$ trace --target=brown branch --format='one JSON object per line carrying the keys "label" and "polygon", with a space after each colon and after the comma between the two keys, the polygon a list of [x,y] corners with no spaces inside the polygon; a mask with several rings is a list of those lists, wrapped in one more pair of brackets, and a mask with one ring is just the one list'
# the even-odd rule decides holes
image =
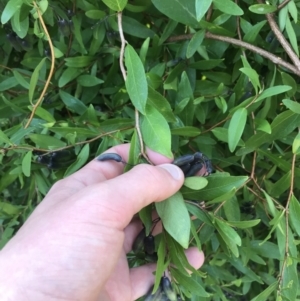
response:
{"label": "brown branch", "polygon": [[[274,15],[272,14],[266,14],[266,17],[271,28],[271,29],[279,42],[282,46],[293,63],[296,68],[297,68],[298,72],[300,72],[300,61],[296,53],[295,53],[290,45],[283,35],[274,19]],[[263,4],[264,4],[264,1],[262,0],[257,0],[258,3]]]}
{"label": "brown branch", "polygon": [[[124,55],[126,42],[123,31],[122,22],[122,12],[118,12],[117,16],[118,20],[118,27],[120,36],[121,44],[120,54],[119,63],[120,67],[123,77],[124,80],[126,83],[127,73],[124,66]],[[135,109],[135,126],[138,136],[140,142],[141,154],[150,164],[152,164],[145,152],[143,140],[139,122],[139,113],[137,109]]]}
{"label": "brown branch", "polygon": [[[266,51],[263,49],[243,41],[225,36],[216,35],[209,32],[206,32],[206,38],[226,42],[233,45],[244,48],[260,55],[268,59],[274,63],[275,64],[285,68],[297,75],[300,76],[300,70],[293,65],[285,61],[281,58],[270,53],[270,52]],[[167,41],[168,42],[172,42],[190,39],[192,38],[193,34],[185,34],[187,35],[182,35],[170,37]]]}
{"label": "brown branch", "polygon": [[281,10],[281,9],[287,5],[291,0],[286,0],[284,1],[277,6],[277,11]]}
{"label": "brown branch", "polygon": [[44,155],[59,151],[75,147],[76,146],[90,143],[99,139],[105,136],[109,136],[113,134],[118,132],[127,130],[132,128],[132,126],[131,126],[129,127],[128,127],[112,131],[104,133],[101,134],[95,137],[88,140],[82,141],[63,147],[52,150],[39,148],[31,147],[26,147],[15,145],[12,146],[7,148],[0,148],[0,150],[4,152],[4,153],[10,150],[17,149],[21,149],[31,151],[33,150],[45,152],[46,153],[42,155]]}
{"label": "brown branch", "polygon": [[54,71],[55,63],[54,48],[49,34],[38,6],[37,6],[36,2],[33,2],[35,8],[36,8],[39,19],[40,22],[42,26],[48,41],[51,52],[51,65],[49,74],[43,90],[38,100],[34,106],[33,106],[31,114],[24,128],[26,129],[30,124],[34,116],[37,109],[42,102],[45,94],[47,90]]}

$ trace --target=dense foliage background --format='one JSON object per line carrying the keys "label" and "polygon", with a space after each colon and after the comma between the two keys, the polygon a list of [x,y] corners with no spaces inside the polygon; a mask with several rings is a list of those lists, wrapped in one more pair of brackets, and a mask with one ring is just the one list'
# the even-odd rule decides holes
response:
{"label": "dense foliage background", "polygon": [[[299,190],[300,186],[299,149],[300,104],[298,103],[300,66],[298,43],[300,28],[298,21],[299,1],[225,0],[56,0],[0,0],[1,23],[0,32],[0,134],[1,152],[0,205],[1,247],[10,239],[47,192],[54,182],[76,171],[88,161],[112,146],[125,142],[132,142],[130,163],[135,164],[142,160],[145,145],[169,157],[202,151],[211,160],[217,172],[209,176],[188,179],[180,193],[156,207],[166,228],[156,239],[158,254],[157,285],[164,270],[168,267],[175,290],[187,300],[252,300],[300,300],[298,273],[300,222]],[[206,255],[206,264],[190,278],[185,270],[188,266],[183,253],[184,248],[194,244],[203,249]],[[148,234],[151,227],[150,207],[139,214],[145,223]],[[129,257],[131,265],[143,264],[147,259],[131,253]],[[195,217],[191,223],[189,214]]]}

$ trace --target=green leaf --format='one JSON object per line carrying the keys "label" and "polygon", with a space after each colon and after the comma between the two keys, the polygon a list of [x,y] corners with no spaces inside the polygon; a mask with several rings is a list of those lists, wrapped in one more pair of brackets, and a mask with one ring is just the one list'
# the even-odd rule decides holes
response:
{"label": "green leaf", "polygon": [[213,3],[215,7],[226,14],[237,16],[242,15],[244,14],[243,10],[235,3],[233,1],[229,0],[213,0]]}
{"label": "green leaf", "polygon": [[250,6],[249,5],[249,10],[254,13],[259,14],[266,14],[275,12],[277,9],[277,7],[272,5],[266,4],[255,4]]}
{"label": "green leaf", "polygon": [[64,178],[72,174],[82,167],[87,161],[89,157],[90,151],[89,144],[85,144],[78,155],[76,161],[69,166],[64,175]]}
{"label": "green leaf", "polygon": [[256,102],[257,102],[266,98],[283,93],[292,89],[290,86],[280,85],[282,86],[275,86],[267,89],[263,91],[255,101]]}
{"label": "green leaf", "polygon": [[[187,58],[191,58],[195,53],[202,43],[204,39],[205,35],[205,31],[203,30],[199,30],[201,31],[196,32],[193,36],[188,45],[186,52],[186,56]],[[206,1],[199,0],[200,3],[202,3]],[[210,2],[211,2],[211,0],[207,0]],[[197,3],[196,4],[197,6]]]}
{"label": "green leaf", "polygon": [[263,28],[267,21],[265,20],[254,25],[245,35],[243,39],[246,42],[250,43],[254,43],[262,28]]}
{"label": "green leaf", "polygon": [[57,138],[56,138],[52,136],[41,134],[31,134],[27,136],[29,137],[28,138],[41,148],[49,149],[53,149],[62,147],[66,146],[66,143]]}
{"label": "green leaf", "polygon": [[181,191],[185,199],[192,200],[212,200],[230,191],[234,188],[239,188],[247,181],[248,177],[244,176],[230,176],[226,174],[222,175],[223,174],[215,174],[205,178],[208,180],[208,185],[201,190],[201,195],[199,192],[191,190],[185,187],[182,187]]}
{"label": "green leaf", "polygon": [[145,114],[145,108],[148,95],[148,87],[144,67],[140,58],[132,46],[128,44],[125,50],[125,62],[127,69],[126,88],[130,98],[137,110],[144,114]]}
{"label": "green leaf", "polygon": [[81,70],[80,69],[69,67],[71,68],[66,68],[63,72],[60,78],[59,79],[58,84],[59,88],[61,88],[76,78],[81,74]]}
{"label": "green leaf", "polygon": [[206,298],[211,296],[210,294],[206,292],[199,282],[195,281],[193,278],[185,276],[176,269],[172,267],[171,272],[172,276],[180,283],[183,285],[192,292],[193,292],[194,295]]}
{"label": "green leaf", "polygon": [[152,2],[157,9],[165,15],[174,20],[183,24],[192,26],[193,27],[197,27],[198,23],[196,19],[196,14],[195,9],[196,9],[194,0],[187,0],[183,1],[179,0],[163,0],[165,1],[157,0],[152,0]]}
{"label": "green leaf", "polygon": [[158,92],[152,88],[153,87],[148,86],[148,103],[162,114],[168,122],[175,122],[176,120],[174,113],[173,114],[171,106],[170,104],[166,98],[164,97]]}
{"label": "green leaf", "polygon": [[240,237],[235,230],[232,229],[229,225],[217,218],[215,219],[216,227],[216,228],[226,244],[231,251],[233,252],[234,256],[238,257],[239,255],[238,249],[237,246],[241,246],[241,244],[242,242]]}
{"label": "green leaf", "polygon": [[258,74],[257,73],[254,69],[246,67],[238,69],[250,78],[249,79],[251,82],[255,90],[256,94],[258,93],[258,88],[262,88],[261,87]]}
{"label": "green leaf", "polygon": [[164,227],[167,232],[184,248],[187,248],[189,243],[190,223],[190,218],[181,193],[178,192],[169,198],[162,202],[155,203],[156,208],[157,212],[161,219]]}
{"label": "green leaf", "polygon": [[208,10],[212,3],[212,0],[196,0],[196,17],[197,21],[200,21]]}
{"label": "green leaf", "polygon": [[81,86],[86,87],[92,87],[100,84],[104,82],[104,81],[96,77],[91,75],[86,74],[84,75],[80,75],[77,79],[77,81]]}
{"label": "green leaf", "polygon": [[198,136],[201,132],[198,128],[190,126],[185,126],[187,127],[175,128],[171,130],[172,135],[176,135],[189,137],[193,137]]}
{"label": "green leaf", "polygon": [[31,163],[32,155],[32,151],[28,151],[30,152],[27,152],[23,158],[22,163],[22,170],[23,174],[27,177],[30,177],[31,173]]}
{"label": "green leaf", "polygon": [[87,109],[87,108],[80,100],[73,96],[61,90],[60,89],[59,94],[62,100],[67,107],[75,112],[80,115],[82,115]]}
{"label": "green leaf", "polygon": [[67,58],[64,59],[66,63],[65,65],[68,67],[77,68],[83,68],[88,66],[93,62],[94,58],[93,56],[79,56],[75,57]]}
{"label": "green leaf", "polygon": [[18,71],[14,69],[13,72],[14,75],[19,84],[26,89],[29,89],[30,87],[29,83],[25,80],[25,79]]}
{"label": "green leaf", "polygon": [[171,145],[171,135],[169,126],[167,122],[163,116],[153,107],[149,105],[146,106],[145,116],[141,116],[141,129],[143,138],[145,143],[149,148],[170,158],[172,158]]}
{"label": "green leaf", "polygon": [[194,68],[198,70],[210,70],[220,65],[224,60],[225,59],[211,59],[209,60],[203,60],[194,62],[189,65],[192,68]]}
{"label": "green leaf", "polygon": [[1,82],[0,83],[0,92],[8,90],[18,85],[18,82],[16,78],[15,77],[11,77],[6,79]]}
{"label": "green leaf", "polygon": [[35,90],[39,77],[40,71],[44,64],[46,60],[46,58],[43,58],[34,70],[34,72],[33,72],[30,80],[29,89],[28,94],[29,92],[29,101],[32,103]]}
{"label": "green leaf", "polygon": [[229,127],[228,130],[228,142],[229,148],[231,152],[235,152],[234,151],[243,133],[246,124],[247,116],[247,109],[243,108],[241,108],[234,112],[234,113],[230,121]]}
{"label": "green leaf", "polygon": [[293,154],[297,154],[300,147],[300,133],[298,133],[293,142],[292,149]]}
{"label": "green leaf", "polygon": [[286,31],[290,41],[291,45],[293,49],[297,55],[298,57],[299,55],[299,51],[297,41],[297,37],[294,29],[289,18],[286,18]]}
{"label": "green leaf", "polygon": [[[55,123],[56,120],[54,118],[50,112],[42,108],[43,107],[38,107],[35,112],[35,115],[38,116],[44,120],[50,123]],[[31,106],[28,107],[32,112],[33,108],[32,106]]]}
{"label": "green leaf", "polygon": [[300,218],[299,220],[300,212],[300,206],[299,202],[294,195],[291,198],[289,208],[289,218],[292,225],[294,229],[298,236],[300,236]]}
{"label": "green leaf", "polygon": [[104,3],[111,9],[115,11],[122,11],[125,7],[127,3],[127,0],[103,0]]}
{"label": "green leaf", "polygon": [[85,12],[85,15],[89,18],[93,19],[98,20],[102,19],[106,17],[106,13],[104,11],[98,10],[89,10]]}
{"label": "green leaf", "polygon": [[20,206],[13,205],[7,202],[0,202],[0,216],[1,218],[9,216],[14,216],[19,214],[22,209],[22,207]]}
{"label": "green leaf", "polygon": [[21,8],[23,1],[21,0],[9,0],[6,4],[4,9],[1,15],[1,23],[4,24],[8,22],[17,11],[18,10]]}
{"label": "green leaf", "polygon": [[259,224],[262,221],[259,219],[254,219],[256,220],[246,221],[228,221],[227,223],[232,227],[241,228],[239,229],[244,229],[251,228]]}
{"label": "green leaf", "polygon": [[208,183],[207,179],[206,179],[202,177],[186,177],[183,185],[191,189],[195,190],[199,190],[205,187]]}
{"label": "green leaf", "polygon": [[14,145],[13,144],[4,132],[0,129],[0,141],[6,143],[10,145]]}
{"label": "green leaf", "polygon": [[297,114],[300,114],[300,104],[297,102],[293,101],[289,99],[283,99],[282,101],[285,106],[292,111]]}

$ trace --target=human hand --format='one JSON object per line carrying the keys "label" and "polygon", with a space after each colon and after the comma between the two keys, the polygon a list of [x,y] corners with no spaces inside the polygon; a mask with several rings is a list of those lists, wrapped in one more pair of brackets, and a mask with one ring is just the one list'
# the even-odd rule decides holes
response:
{"label": "human hand", "polygon": [[[126,255],[131,249],[135,238],[142,227],[141,221],[133,218],[134,214],[150,203],[164,200],[179,190],[184,180],[183,174],[179,168],[170,164],[155,166],[141,164],[122,175],[124,165],[113,161],[101,162],[94,160],[72,175],[56,183],[18,232],[7,244],[0,253],[0,300],[45,301],[88,301],[92,300],[111,301],[132,301],[145,294],[153,283],[154,279],[155,264],[150,264],[129,270]],[[195,248],[190,248],[186,253],[191,264],[197,269],[202,265],[205,256]],[[123,144],[106,151],[120,154],[126,162],[128,160],[129,144]],[[156,153],[149,151],[148,155],[154,164],[170,163],[168,159]]]}

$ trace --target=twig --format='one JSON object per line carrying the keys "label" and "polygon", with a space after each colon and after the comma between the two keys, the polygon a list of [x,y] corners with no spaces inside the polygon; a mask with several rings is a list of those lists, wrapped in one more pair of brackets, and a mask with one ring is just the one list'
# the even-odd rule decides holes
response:
{"label": "twig", "polygon": [[37,109],[42,102],[45,94],[47,90],[54,71],[55,63],[54,48],[49,34],[38,6],[37,5],[35,1],[34,0],[33,4],[37,11],[38,16],[48,41],[51,52],[51,65],[49,74],[43,90],[38,100],[35,105],[34,105],[30,116],[25,126],[25,129],[29,126],[34,116]]}
{"label": "twig", "polygon": [[[282,46],[291,60],[294,64],[298,71],[300,72],[300,61],[296,53],[295,53],[290,45],[280,30],[274,19],[273,14],[266,14],[266,17],[271,28],[278,41],[279,41]],[[264,4],[264,1],[262,0],[257,0],[258,3]]]}
{"label": "twig", "polygon": [[286,0],[284,1],[277,6],[277,11],[281,10],[281,9],[287,5],[291,0]]}
{"label": "twig", "polygon": [[[237,31],[239,40],[242,41],[242,37],[240,27],[240,17],[238,16],[236,17]],[[246,54],[244,50],[243,49],[241,50],[244,57],[246,58]],[[238,6],[238,0],[235,0],[235,2]]]}
{"label": "twig", "polygon": [[122,12],[118,12],[117,17],[118,15],[118,27],[121,41],[121,45],[119,61],[120,68],[123,76],[124,81],[126,81],[127,75],[124,65],[123,58],[124,60],[124,55],[126,42],[123,31],[122,22]]}
{"label": "twig", "polygon": [[46,153],[42,155],[44,155],[59,151],[67,149],[72,148],[79,145],[88,144],[101,138],[105,136],[109,136],[110,135],[118,132],[127,130],[133,128],[131,127],[127,127],[125,128],[103,133],[95,137],[88,140],[82,141],[63,147],[58,148],[53,150],[45,149],[31,147],[25,147],[16,145],[6,148],[0,148],[1,151],[6,152],[10,150],[17,149],[22,149],[30,151],[34,150],[39,151],[45,152]]}
{"label": "twig", "polygon": [[[126,42],[123,31],[122,22],[122,12],[118,12],[117,16],[118,18],[118,27],[120,36],[121,44],[120,54],[119,63],[120,67],[123,77],[123,78],[126,83],[127,74],[124,65],[124,55]],[[141,154],[150,164],[152,164],[145,152],[144,147],[141,130],[140,131],[139,117],[139,113],[137,109],[135,109],[135,126],[138,136],[140,142]]]}
{"label": "twig", "polygon": [[[235,45],[239,47],[242,47],[260,55],[268,59],[274,63],[289,70],[295,74],[299,76],[300,76],[300,70],[293,65],[285,61],[281,58],[272,54],[271,53],[253,45],[240,40],[224,36],[216,35],[209,32],[206,32],[205,36],[209,39],[217,40],[229,43],[230,44]],[[182,35],[170,37],[167,41],[168,42],[172,42],[190,39],[192,38],[193,34],[185,34],[187,35]]]}

